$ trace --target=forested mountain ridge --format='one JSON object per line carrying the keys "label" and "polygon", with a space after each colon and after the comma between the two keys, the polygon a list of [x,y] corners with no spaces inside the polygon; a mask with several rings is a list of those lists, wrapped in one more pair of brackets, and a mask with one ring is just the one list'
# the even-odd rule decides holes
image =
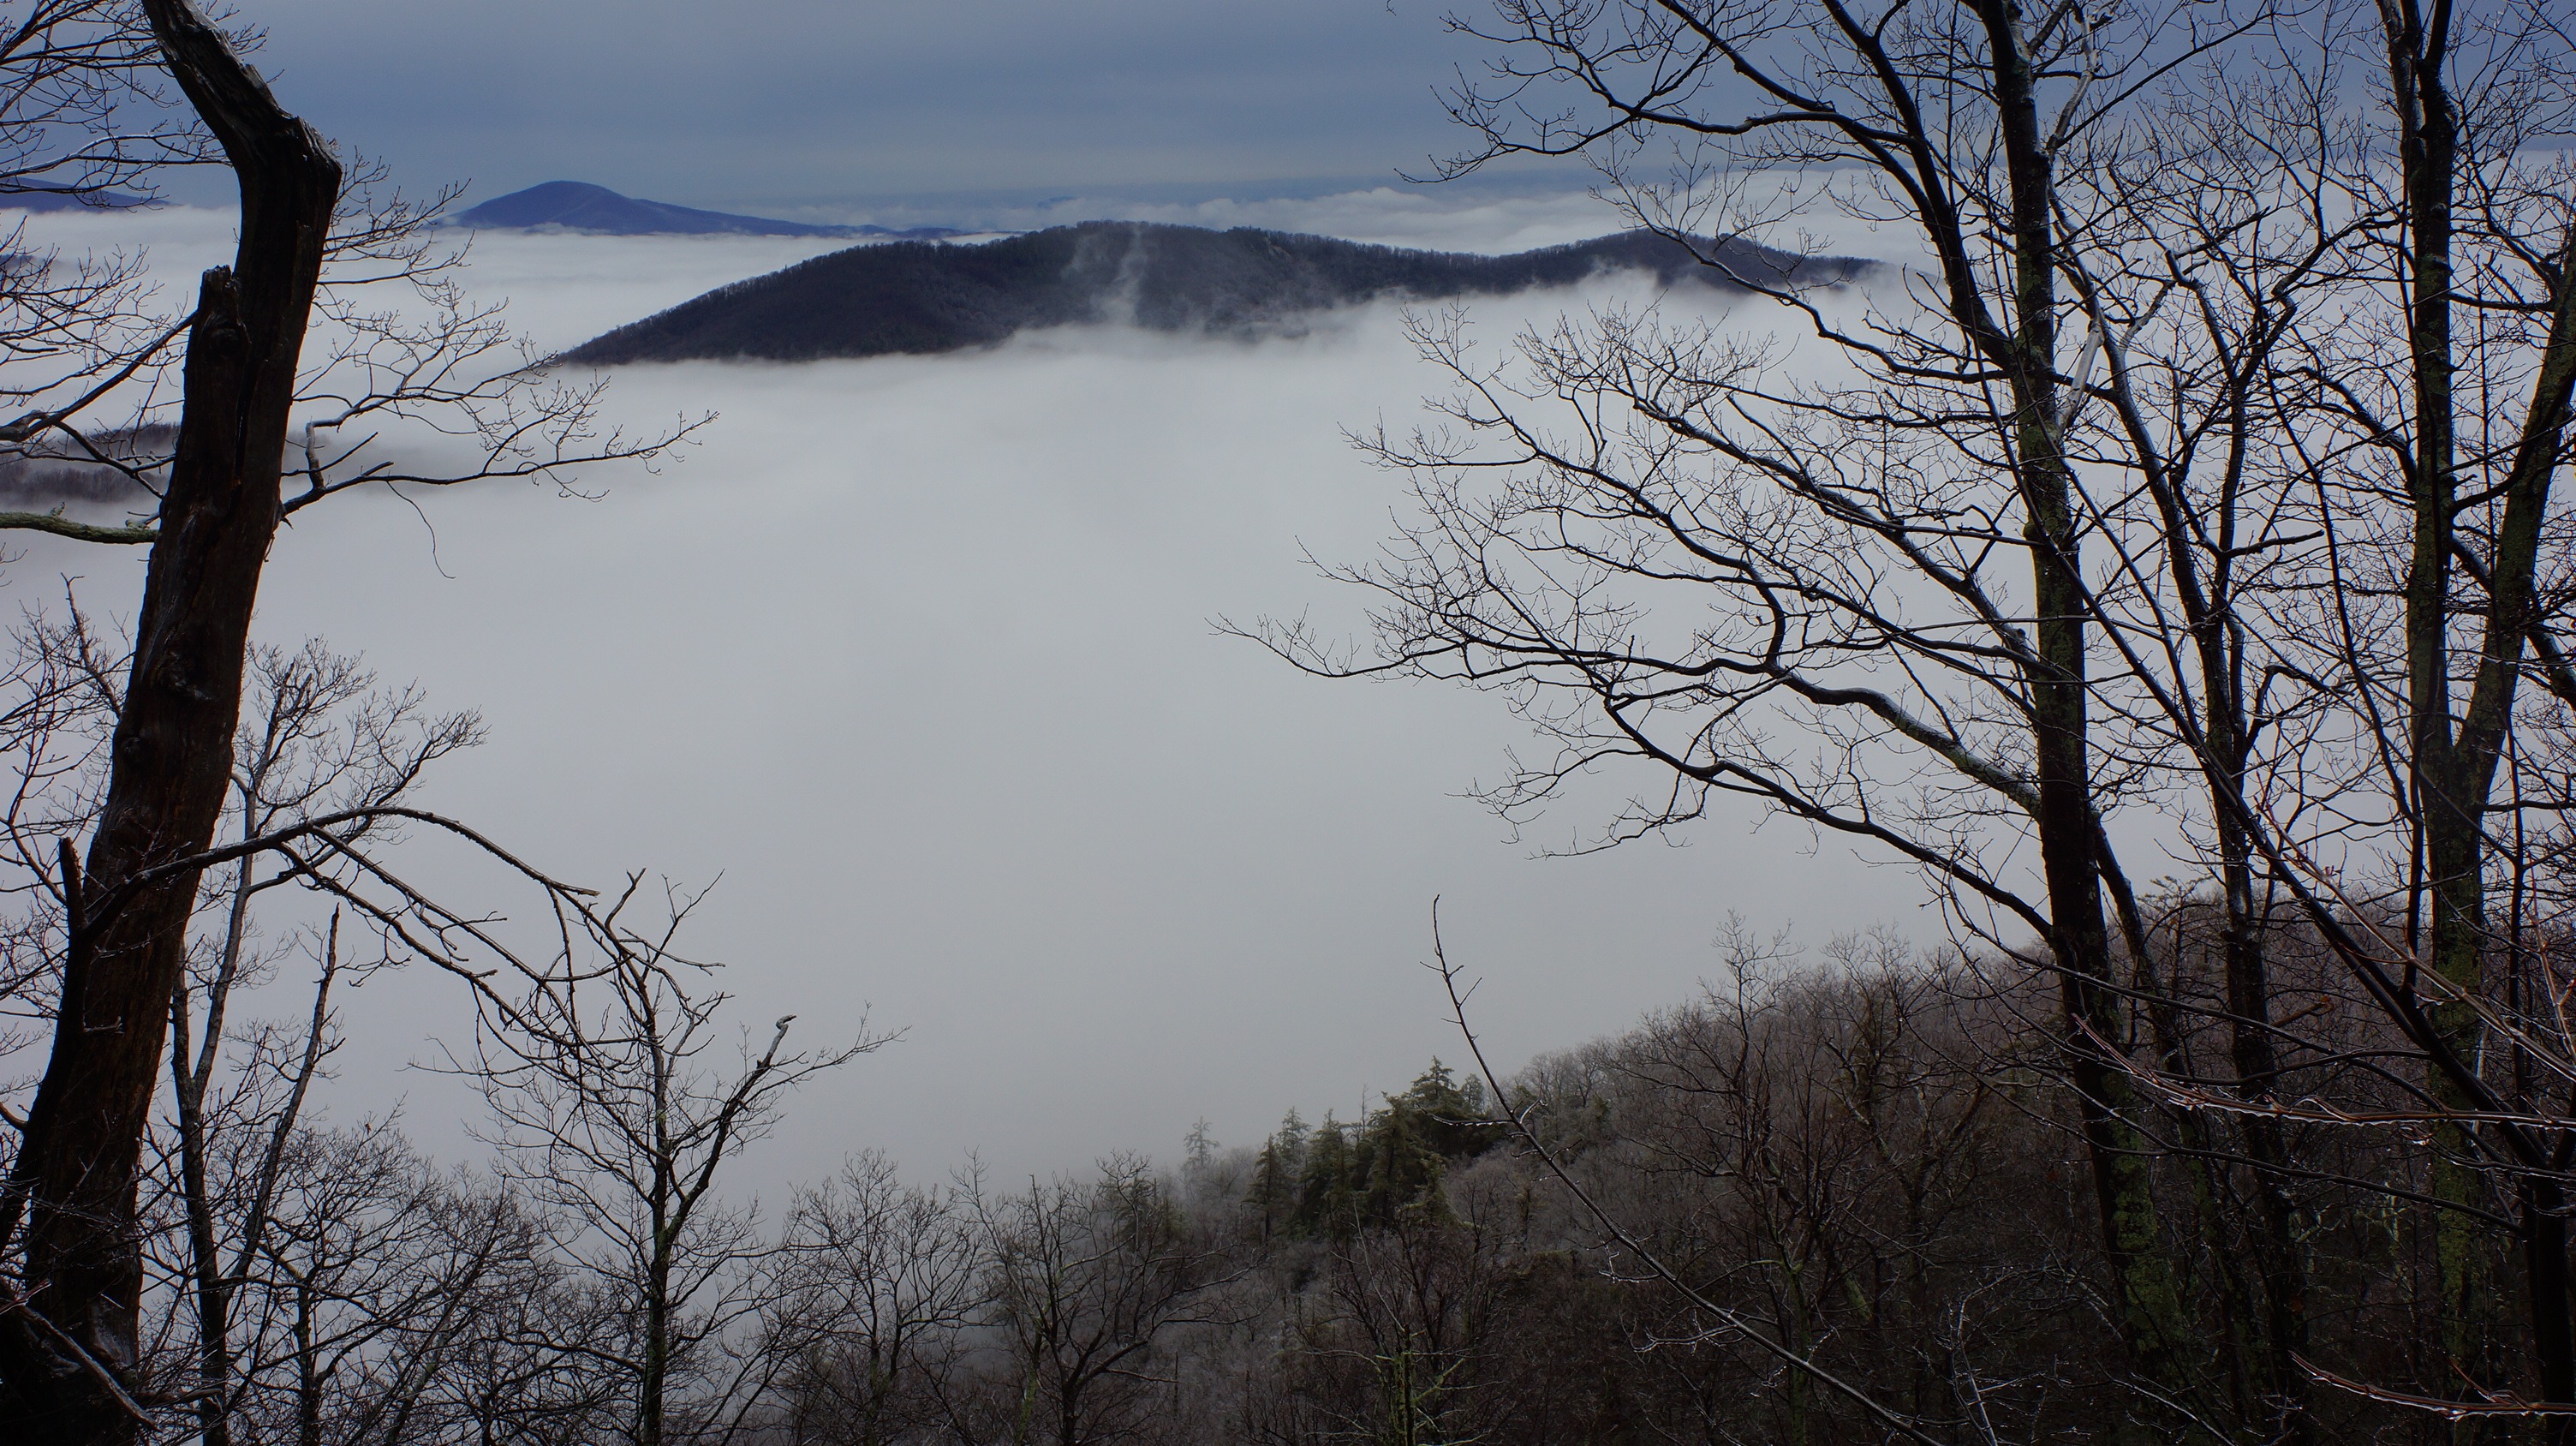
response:
{"label": "forested mountain ridge", "polygon": [[1505,295],[1625,271],[1648,273],[1667,285],[1694,282],[1720,288],[1789,277],[1832,283],[1850,279],[1872,263],[1850,258],[1801,258],[1728,237],[1703,245],[1720,266],[1703,265],[1691,249],[1653,232],[1633,231],[1500,257],[1423,251],[1249,228],[1225,230],[1133,222],[1088,222],[975,245],[892,243],[853,248],[719,289],[575,347],[562,360],[592,364],[734,358],[789,361],[942,352],[998,343],[1024,329],[1119,321],[1159,331],[1245,334],[1290,324],[1306,313],[1393,296],[1422,300]]}

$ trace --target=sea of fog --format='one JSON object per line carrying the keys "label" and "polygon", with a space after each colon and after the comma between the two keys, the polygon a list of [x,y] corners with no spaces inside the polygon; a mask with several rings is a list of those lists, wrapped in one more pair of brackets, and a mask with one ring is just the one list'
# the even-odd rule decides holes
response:
{"label": "sea of fog", "polygon": [[[415,498],[353,495],[299,514],[276,547],[257,634],[287,645],[313,634],[488,720],[492,741],[439,767],[425,798],[570,878],[607,885],[633,869],[711,890],[687,936],[694,953],[719,960],[746,1030],[793,1012],[797,1037],[823,1044],[872,1025],[902,1039],[808,1086],[745,1176],[769,1190],[873,1146],[930,1175],[976,1152],[1005,1177],[1074,1167],[1115,1148],[1170,1155],[1200,1117],[1223,1144],[1254,1143],[1289,1108],[1348,1116],[1461,1044],[1426,970],[1436,896],[1450,954],[1483,979],[1474,1019],[1506,1068],[1686,998],[1715,965],[1709,941],[1730,912],[1813,939],[1883,921],[1919,931],[1913,877],[1742,816],[1584,859],[1534,856],[1596,825],[1630,779],[1603,777],[1518,840],[1463,793],[1532,741],[1497,700],[1428,684],[1320,682],[1213,628],[1212,618],[1310,613],[1328,633],[1356,629],[1362,603],[1303,560],[1365,560],[1390,529],[1400,490],[1347,444],[1343,429],[1407,425],[1440,378],[1412,355],[1390,306],[1254,345],[1100,329],[1029,336],[992,352],[802,365],[702,364],[633,368],[614,377],[612,414],[637,426],[712,408],[703,443],[657,471],[602,471],[595,501],[512,482]],[[830,245],[764,239],[483,236],[464,277],[552,348]],[[453,980],[382,976],[348,997],[333,1117],[401,1107],[414,1136],[443,1155],[469,1154],[470,1103],[418,1064],[469,1020]],[[141,554],[17,539],[4,583],[21,607],[59,599],[67,576],[101,615],[130,614]],[[180,282],[228,247],[228,217],[177,211],[51,221],[50,240],[150,246],[156,270]],[[1549,295],[1477,308],[1489,339],[1589,298]],[[1456,220],[1439,244],[1473,244],[1472,225]],[[1508,216],[1494,249],[1526,242]]]}

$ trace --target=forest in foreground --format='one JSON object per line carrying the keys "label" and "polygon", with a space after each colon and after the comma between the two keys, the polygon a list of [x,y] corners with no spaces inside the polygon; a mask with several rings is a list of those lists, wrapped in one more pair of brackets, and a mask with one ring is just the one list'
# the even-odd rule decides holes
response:
{"label": "forest in foreground", "polygon": [[[519,1135],[499,1174],[438,1168],[387,1127],[275,1128],[285,1092],[246,1081],[213,1139],[219,1169],[202,1218],[177,1199],[154,1211],[154,1370],[184,1382],[206,1338],[185,1306],[195,1228],[229,1260],[232,1440],[319,1443],[604,1441],[630,1430],[639,1389],[662,1391],[665,1440],[769,1446],[1026,1443],[1860,1443],[1889,1439],[1888,1410],[1939,1442],[2125,1440],[2121,1322],[2098,1269],[2100,1220],[2043,995],[2017,970],[1872,933],[1805,950],[1731,927],[1719,940],[1718,985],[1622,1034],[1541,1058],[1490,1091],[1439,1063],[1355,1120],[1288,1118],[1266,1141],[1228,1148],[1198,1132],[1172,1161],[1120,1155],[1073,1176],[1000,1181],[973,1167],[930,1182],[866,1152],[761,1214],[708,1190],[657,1239],[635,1231],[660,1187],[687,1194],[728,1090],[696,1082],[676,1126],[702,1153],[653,1155],[646,1097],[626,1101],[627,1142],[553,1101],[497,1093],[495,1105],[552,1133]],[[2291,1130],[2308,1358],[2378,1381],[2441,1383],[2438,1239],[2420,1208],[2440,1157],[2319,1122]],[[2225,1154],[2242,1146],[2180,1111],[2164,1117],[2156,1196],[2187,1333],[2172,1342],[2193,1405],[2221,1410],[2262,1393],[2263,1239],[2263,1184]],[[2406,1089],[2373,1079],[2384,1045],[2313,940],[2283,939],[2274,953],[2294,1012],[2348,1021],[2335,1089],[2399,1106]],[[2156,963],[2189,1017],[2223,990],[2207,901],[2170,901]],[[2317,1440],[2447,1440],[2441,1419],[2331,1389],[2310,1398]],[[2170,1041],[2186,1070],[2226,1047],[2204,1021]],[[2511,1279],[2508,1241],[2487,1237],[2488,1272]],[[246,1210],[258,1204],[266,1233],[245,1251]],[[2522,1346],[2501,1323],[2488,1351]]]}

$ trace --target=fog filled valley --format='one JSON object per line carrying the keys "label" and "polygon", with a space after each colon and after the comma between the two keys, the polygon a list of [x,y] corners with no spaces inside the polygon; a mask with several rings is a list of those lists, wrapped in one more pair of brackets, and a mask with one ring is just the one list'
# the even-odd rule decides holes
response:
{"label": "fog filled valley", "polygon": [[[249,706],[336,703],[301,732],[345,730],[369,693],[418,693],[410,728],[470,710],[479,742],[436,758],[408,797],[575,883],[700,893],[678,951],[724,967],[692,990],[732,996],[702,1040],[717,1074],[792,1013],[791,1045],[889,1041],[780,1097],[710,1199],[779,1256],[715,1259],[705,1343],[675,1409],[820,1412],[812,1439],[890,1440],[966,1411],[994,1430],[1007,1390],[981,1326],[1009,1218],[1071,1250],[1111,1227],[1145,1275],[1075,1287],[1117,1322],[1078,1440],[1182,1409],[1142,1384],[1193,1360],[1178,1440],[1249,1409],[1312,1414],[1304,1430],[1372,1408],[1337,1367],[1324,1397],[1242,1394],[1229,1353],[1265,1351],[1335,1238],[1319,1190],[1419,1213],[1449,1159],[1406,1142],[1370,1177],[1385,1129],[1445,1118],[1454,1100],[1387,1113],[1417,1072],[1461,1047],[1429,958],[1433,901],[1490,984],[1476,1023],[1501,1060],[1574,1044],[1683,998],[1726,963],[1711,941],[1732,910],[1773,929],[1871,897],[1870,923],[1909,924],[1921,891],[1793,828],[1725,828],[1687,848],[1551,859],[1595,821],[1575,814],[1518,832],[1459,794],[1530,735],[1491,708],[1421,687],[1321,684],[1219,626],[1224,617],[1305,614],[1353,631],[1364,621],[1308,561],[1377,547],[1394,494],[1344,431],[1410,415],[1439,381],[1403,335],[1410,309],[1394,301],[1313,316],[1297,336],[1178,338],[1114,326],[1058,328],[964,355],[793,364],[688,363],[620,369],[604,423],[641,430],[714,410],[718,421],[657,464],[542,482],[357,497],[295,521],[264,578],[253,639],[279,652]],[[494,1110],[448,1064],[477,1040],[471,988],[418,964],[339,981],[317,1085],[302,1098],[277,1222],[335,1259],[328,1370],[304,1387],[288,1297],[241,1307],[284,1334],[245,1342],[244,1430],[285,1431],[314,1390],[351,1439],[438,1439],[491,1426],[513,1439],[599,1440],[627,1407],[561,1344],[501,1361],[522,1331],[478,1305],[421,1334],[423,1293],[603,1302],[592,1242],[542,1245],[548,1213],[614,1216],[617,1202],[544,1205],[551,1183],[494,1193]],[[477,235],[461,276],[547,351],[820,247],[794,240]],[[297,1066],[328,910],[263,903],[219,1084],[253,1140]],[[6,580],[30,629],[131,613],[137,560],[38,535],[16,547]],[[811,1324],[866,1334],[828,1274],[776,1275],[863,1247],[902,1325],[886,1382],[784,1376],[842,1348],[775,1335]],[[230,242],[228,214],[177,210],[41,221],[65,245],[148,247],[156,275],[183,280]],[[405,883],[507,915],[531,904],[469,850],[414,827],[398,851]],[[1475,315],[1494,345],[1567,309],[1649,306],[1655,279],[1611,274],[1582,289],[1487,300]],[[1487,1292],[1587,1233],[1560,1208],[1514,1246],[1461,1262]],[[21,501],[109,523],[134,499],[46,488],[38,475]],[[371,1399],[426,1392],[407,1424],[363,1424]],[[1561,901],[1611,886],[1632,902],[1609,917]],[[1509,1175],[1489,1135],[1469,1134],[1487,1186]],[[1312,1144],[1269,1139],[1283,1110],[1313,1119]],[[332,667],[370,673],[372,688],[316,690]],[[1626,1388],[1564,1381],[1598,1410]],[[360,1241],[400,1238],[420,1253],[385,1260]],[[743,1243],[702,1224],[692,1250]]]}
{"label": "fog filled valley", "polygon": [[378,8],[292,0],[0,0],[0,1446],[2571,1446],[2576,1430],[2576,533],[2560,495],[2576,450],[2576,35],[2543,0],[2137,0],[2037,8],[1994,0],[1496,0],[1444,15],[1388,4],[831,7],[804,0]]}
{"label": "fog filled valley", "polygon": [[[1519,1056],[1618,1028],[1691,989],[1730,908],[1775,928],[1877,896],[1862,924],[1906,924],[1920,891],[1792,831],[1736,829],[1625,859],[1539,859],[1595,821],[1574,811],[1522,839],[1459,794],[1529,735],[1490,708],[1421,687],[1320,685],[1217,627],[1219,618],[1310,612],[1349,632],[1361,616],[1303,557],[1359,557],[1379,544],[1394,495],[1342,430],[1410,416],[1439,379],[1415,360],[1393,303],[1254,344],[1078,327],[950,358],[624,368],[608,393],[616,422],[640,430],[713,409],[718,422],[654,469],[595,470],[591,499],[528,483],[352,498],[298,518],[264,580],[256,637],[291,651],[314,635],[440,710],[479,712],[489,739],[425,773],[423,798],[565,877],[594,886],[636,869],[705,895],[690,952],[723,961],[740,1017],[848,1037],[872,1025],[905,1037],[806,1099],[748,1168],[769,1194],[849,1149],[879,1148],[936,1177],[972,1150],[1013,1175],[1072,1169],[1114,1149],[1170,1151],[1198,1118],[1240,1143],[1293,1107],[1353,1111],[1455,1042],[1423,961],[1435,895],[1495,983],[1487,1024]],[[795,242],[479,235],[465,276],[549,350],[814,250]],[[438,1080],[415,1069],[431,1019],[467,1020],[446,980],[398,974],[364,985],[334,1093],[365,1114],[411,1100],[404,1125],[443,1157],[473,1151]],[[103,618],[131,609],[137,560],[34,536],[6,578],[23,605],[59,611],[66,586]],[[186,277],[228,236],[228,216],[179,212],[65,222],[140,238],[165,274]],[[1482,315],[1499,348],[1519,318],[1651,298],[1651,288],[1617,283],[1585,294],[1543,293]],[[1640,903],[1621,918],[1583,918],[1548,901],[1615,877]],[[492,883],[425,838],[407,864],[472,891]]]}

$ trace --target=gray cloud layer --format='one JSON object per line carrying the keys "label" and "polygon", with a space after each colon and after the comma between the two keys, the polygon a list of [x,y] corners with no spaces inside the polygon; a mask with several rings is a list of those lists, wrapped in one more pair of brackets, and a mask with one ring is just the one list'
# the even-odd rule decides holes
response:
{"label": "gray cloud layer", "polygon": [[329,0],[246,0],[240,18],[268,29],[262,63],[292,104],[337,138],[390,160],[411,183],[470,177],[484,196],[563,176],[683,204],[776,208],[817,200],[939,192],[1240,185],[1328,178],[1374,182],[1459,143],[1431,93],[1472,50],[1444,34],[1434,0],[1319,0],[1253,5],[1154,0],[968,0],[940,5],[814,0],[450,0],[430,7]]}
{"label": "gray cloud layer", "polygon": [[[285,645],[317,632],[450,707],[481,707],[494,741],[441,769],[429,799],[576,879],[607,884],[634,867],[717,887],[692,936],[756,1025],[793,1011],[805,1038],[847,1037],[867,1007],[906,1041],[808,1089],[758,1174],[811,1178],[849,1147],[881,1146],[928,1172],[977,1147],[1005,1174],[1075,1166],[1113,1147],[1169,1149],[1202,1113],[1225,1141],[1253,1140],[1289,1105],[1345,1112],[1459,1046],[1421,961],[1437,894],[1455,955],[1489,977],[1480,1019],[1501,1059],[1575,1043],[1685,996],[1714,961],[1706,942],[1730,908],[1817,933],[1910,917],[1920,895],[1910,874],[1863,871],[1835,844],[1810,857],[1804,833],[1712,821],[1686,851],[1645,844],[1589,859],[1539,860],[1458,793],[1530,741],[1495,701],[1434,687],[1319,683],[1210,628],[1211,616],[1312,613],[1329,633],[1357,626],[1359,598],[1316,580],[1298,554],[1359,561],[1385,536],[1397,490],[1343,442],[1342,426],[1408,426],[1435,375],[1412,359],[1391,309],[1368,309],[1302,338],[1249,345],[1094,331],[1027,337],[995,352],[812,365],[634,368],[614,380],[615,415],[640,427],[709,406],[726,414],[701,449],[657,476],[618,474],[596,502],[508,484],[422,497],[422,510],[363,493],[297,516],[264,582],[257,633]],[[477,243],[467,281],[556,345],[819,248],[792,240],[493,236]],[[349,999],[339,1118],[409,1095],[411,1128],[442,1154],[473,1153],[439,1078],[401,1067],[468,1026],[454,981],[421,972],[378,979]],[[49,606],[69,573],[101,618],[130,613],[140,558],[36,538],[0,577],[9,605]],[[222,252],[228,216],[174,211],[44,218],[43,235],[66,244],[143,244],[174,279]],[[425,846],[403,853],[406,875],[506,908]],[[1545,821],[1548,842],[1602,820],[1615,776]],[[1447,239],[1491,247],[1529,218],[1469,214]],[[1497,345],[1517,313],[1545,316],[1574,297],[1481,308]]]}

